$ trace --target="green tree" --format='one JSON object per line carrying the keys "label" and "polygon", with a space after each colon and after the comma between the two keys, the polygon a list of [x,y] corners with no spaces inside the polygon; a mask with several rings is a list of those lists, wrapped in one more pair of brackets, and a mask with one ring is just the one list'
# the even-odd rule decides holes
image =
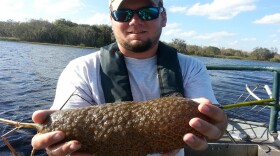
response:
{"label": "green tree", "polygon": [[253,52],[251,53],[251,57],[256,60],[267,61],[273,58],[276,53],[275,52],[271,52],[269,49],[260,47],[256,47],[258,48],[255,48]]}
{"label": "green tree", "polygon": [[176,48],[179,52],[183,53],[187,53],[186,46],[187,48],[187,43],[186,45],[185,40],[180,39],[176,38],[171,40],[173,41],[169,44],[173,47]]}
{"label": "green tree", "polygon": [[204,48],[204,51],[206,55],[210,56],[214,56],[221,55],[221,50],[219,48],[212,46],[208,46]]}
{"label": "green tree", "polygon": [[98,30],[96,38],[97,36],[97,44],[96,42],[97,47],[100,47],[108,44],[112,42],[112,38],[111,37],[112,31],[111,27],[109,27],[106,25],[97,25],[96,27]]}
{"label": "green tree", "polygon": [[62,25],[70,27],[74,27],[79,25],[76,23],[74,23],[68,20],[62,18],[62,19],[55,20],[54,24],[57,25]]}
{"label": "green tree", "polygon": [[197,54],[197,52],[201,51],[202,48],[198,46],[194,45],[187,45],[186,50],[188,53],[188,54],[193,55]]}
{"label": "green tree", "polygon": [[0,20],[0,37],[14,37],[15,35],[15,31],[18,24],[19,23],[12,20],[9,20],[5,22],[1,22]]}

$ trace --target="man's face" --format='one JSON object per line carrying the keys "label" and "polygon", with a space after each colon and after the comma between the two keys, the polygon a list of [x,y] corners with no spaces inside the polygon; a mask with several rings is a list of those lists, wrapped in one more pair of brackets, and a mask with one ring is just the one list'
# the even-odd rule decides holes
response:
{"label": "man's face", "polygon": [[[144,21],[140,19],[136,13],[134,13],[133,17],[130,21],[126,22],[120,22],[116,21],[111,17],[112,24],[112,28],[116,39],[119,44],[120,45],[124,48],[130,51],[135,52],[144,52],[152,47],[156,44],[157,44],[161,34],[162,28],[166,26],[166,15],[165,11],[159,14],[159,17],[153,20],[148,21]],[[159,6],[154,4],[149,0],[125,0],[118,9],[129,9],[134,10],[145,7],[150,7],[152,6],[157,7]]]}

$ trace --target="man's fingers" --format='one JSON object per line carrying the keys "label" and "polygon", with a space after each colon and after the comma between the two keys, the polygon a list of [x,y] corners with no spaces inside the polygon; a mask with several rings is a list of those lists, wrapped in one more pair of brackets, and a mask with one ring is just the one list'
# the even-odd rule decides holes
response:
{"label": "man's fingers", "polygon": [[39,111],[35,111],[32,116],[32,120],[36,123],[43,123],[48,116],[54,112],[56,111],[54,110],[37,110]]}
{"label": "man's fingers", "polygon": [[219,139],[221,135],[221,133],[220,129],[213,125],[199,118],[194,118],[189,121],[189,125],[197,131],[199,132],[207,138],[210,139]]}
{"label": "man's fingers", "polygon": [[210,119],[215,121],[218,122],[224,121],[226,117],[226,113],[221,109],[218,107],[214,105],[206,104],[201,104],[198,106],[198,110],[202,113],[210,118]]}
{"label": "man's fingers", "polygon": [[32,145],[34,149],[43,149],[53,144],[57,143],[62,140],[63,140],[65,136],[63,132],[59,131],[55,131],[53,132],[52,132],[44,134],[36,134],[32,139]]}
{"label": "man's fingers", "polygon": [[191,99],[194,101],[201,104],[212,104],[212,103],[209,99],[203,98],[193,98],[195,99]]}
{"label": "man's fingers", "polygon": [[[219,139],[223,134],[227,127],[227,116],[225,112],[221,109],[218,107],[214,105],[204,104],[200,104],[198,108],[201,113],[205,114],[208,118],[208,120],[203,122],[202,122],[205,127],[199,131],[198,129],[198,131],[204,134],[209,138],[207,139]],[[208,132],[205,132],[205,129],[207,129]],[[216,136],[219,135],[218,137]],[[207,128],[205,128],[206,126]]]}
{"label": "man's fingers", "polygon": [[46,151],[49,156],[63,156],[68,155],[80,149],[81,148],[81,144],[77,141],[68,141],[70,142],[63,143],[46,148]]}
{"label": "man's fingers", "polygon": [[187,133],[189,134],[184,135],[183,139],[186,144],[193,149],[198,150],[203,150],[207,149],[208,145],[207,141],[204,139],[202,139],[198,137],[191,133]]}
{"label": "man's fingers", "polygon": [[223,134],[227,126],[227,116],[225,112],[223,110],[216,106],[211,103],[212,102],[207,99],[203,98],[197,98],[193,100],[199,103],[198,110],[207,117],[205,120],[200,118],[194,118],[189,121],[189,125],[197,131],[201,133],[201,134],[205,136],[204,140],[192,134],[186,134],[183,139],[191,148],[199,150],[203,150],[203,149],[207,148],[207,144],[206,139],[215,140],[219,139]]}

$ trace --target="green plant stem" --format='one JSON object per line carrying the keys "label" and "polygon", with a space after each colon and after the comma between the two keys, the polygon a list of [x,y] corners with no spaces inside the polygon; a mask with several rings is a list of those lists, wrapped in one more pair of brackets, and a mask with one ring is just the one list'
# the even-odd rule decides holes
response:
{"label": "green plant stem", "polygon": [[272,99],[257,100],[251,101],[242,102],[234,104],[228,104],[221,106],[220,107],[220,108],[225,109],[235,108],[247,106],[258,105],[268,106],[279,107],[279,105],[272,104],[269,102],[272,102],[276,100],[272,98]]}

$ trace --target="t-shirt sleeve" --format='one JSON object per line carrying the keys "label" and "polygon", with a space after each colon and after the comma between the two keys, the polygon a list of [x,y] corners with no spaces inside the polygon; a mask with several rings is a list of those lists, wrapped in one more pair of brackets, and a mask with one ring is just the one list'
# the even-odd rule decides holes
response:
{"label": "t-shirt sleeve", "polygon": [[183,59],[181,58],[180,64],[181,66],[183,78],[184,87],[185,97],[190,98],[198,98],[203,97],[208,99],[214,104],[218,104],[218,101],[217,101],[213,91],[210,77],[208,72],[204,64],[198,60],[188,56],[184,56],[187,57]]}
{"label": "t-shirt sleeve", "polygon": [[55,98],[52,106],[51,109],[57,110],[61,109],[65,109],[81,107],[90,106],[94,104],[95,103],[92,97],[92,92],[89,86],[88,85],[86,78],[82,73],[87,73],[85,72],[79,72],[85,70],[83,66],[79,65],[76,61],[71,61],[66,67],[61,74],[58,81],[56,91]]}

